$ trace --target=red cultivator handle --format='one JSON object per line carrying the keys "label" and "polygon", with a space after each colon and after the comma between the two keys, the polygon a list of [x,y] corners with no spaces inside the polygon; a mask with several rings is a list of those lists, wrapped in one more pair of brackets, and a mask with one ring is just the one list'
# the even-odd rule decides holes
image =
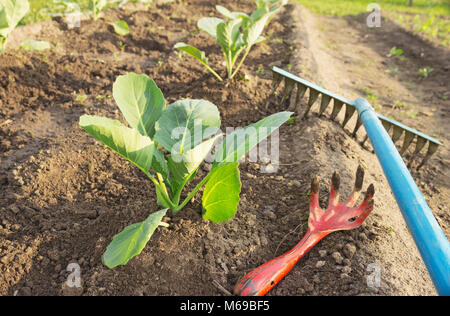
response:
{"label": "red cultivator handle", "polygon": [[322,210],[319,205],[319,184],[317,178],[313,179],[311,185],[310,208],[310,213],[308,223],[308,230],[302,240],[293,248],[288,252],[260,266],[247,274],[239,281],[234,290],[234,294],[242,296],[263,296],[273,288],[293,267],[303,256],[308,251],[323,238],[332,232],[342,230],[348,230],[356,228],[361,225],[372,210],[374,204],[373,200],[374,188],[372,184],[368,187],[364,201],[359,207],[353,207],[360,194],[363,182],[364,174],[364,170],[359,166],[356,175],[356,180],[354,189],[347,201],[343,203],[339,202],[339,189],[340,179],[338,173],[333,173],[329,202],[327,210]]}

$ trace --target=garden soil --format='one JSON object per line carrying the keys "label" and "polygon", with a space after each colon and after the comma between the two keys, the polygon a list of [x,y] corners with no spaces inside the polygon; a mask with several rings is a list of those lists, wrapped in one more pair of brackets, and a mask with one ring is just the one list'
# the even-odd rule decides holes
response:
{"label": "garden soil", "polygon": [[[127,72],[145,73],[156,81],[169,103],[182,98],[208,99],[220,108],[223,127],[245,126],[288,107],[270,94],[272,65],[278,65],[348,97],[363,96],[362,89],[366,87],[378,92],[386,113],[397,116],[398,109],[392,109],[392,99],[405,100],[418,110],[417,118],[402,117],[402,122],[444,140],[449,138],[445,123],[449,115],[448,86],[449,50],[431,45],[387,20],[379,30],[365,28],[364,16],[337,18],[314,16],[299,5],[288,5],[267,29],[268,42],[253,49],[236,80],[219,83],[194,60],[176,53],[172,46],[181,40],[205,50],[215,68],[225,75],[220,51],[211,39],[197,31],[196,20],[215,14],[215,3],[250,12],[253,8],[252,1],[239,2],[190,0],[182,3],[162,4],[147,8],[135,5],[109,10],[99,21],[83,20],[80,28],[70,29],[60,20],[43,22],[16,30],[10,43],[12,48],[26,38],[43,39],[52,42],[52,50],[40,53],[9,49],[0,58],[0,295],[227,295],[240,277],[250,270],[293,247],[306,232],[309,209],[308,191],[311,177],[320,176],[321,202],[326,205],[331,175],[335,170],[341,173],[342,197],[350,193],[358,164],[367,170],[363,191],[372,182],[375,186],[375,208],[363,226],[353,231],[333,233],[314,247],[268,295],[432,295],[436,294],[376,158],[369,148],[364,148],[336,123],[314,114],[307,120],[297,120],[280,128],[280,161],[277,173],[262,173],[263,163],[241,162],[242,193],[236,217],[227,223],[217,224],[202,220],[200,192],[176,217],[170,214],[163,220],[171,225],[159,228],[141,254],[124,266],[110,270],[102,264],[101,257],[112,238],[126,226],[144,219],[158,208],[153,187],[142,173],[119,156],[106,149],[78,127],[78,118],[85,113],[123,120],[112,97],[112,84],[118,76]],[[412,173],[448,237],[450,232],[449,201],[449,151],[444,146],[425,167]],[[402,46],[408,59],[395,78],[384,70],[396,62],[385,56],[393,45]],[[80,264],[82,285],[79,289],[66,287],[69,263]],[[121,19],[130,24],[131,34],[125,37],[116,36],[109,23]],[[414,69],[428,65],[436,69],[425,81],[418,78]],[[367,286],[377,271],[382,276],[379,286]],[[206,164],[200,168],[199,177],[204,176],[210,167]]]}

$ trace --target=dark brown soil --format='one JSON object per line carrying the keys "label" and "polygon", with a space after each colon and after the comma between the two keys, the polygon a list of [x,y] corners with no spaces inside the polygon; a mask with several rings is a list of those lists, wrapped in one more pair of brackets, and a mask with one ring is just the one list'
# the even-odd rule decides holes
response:
{"label": "dark brown soil", "polygon": [[[155,80],[169,102],[184,98],[208,99],[220,108],[223,126],[244,126],[285,108],[270,96],[271,66],[276,65],[300,73],[300,59],[292,55],[291,45],[300,50],[308,48],[292,27],[299,12],[299,6],[289,5],[268,27],[268,42],[254,48],[238,77],[248,76],[251,81],[237,80],[219,83],[189,56],[179,57],[173,49],[174,43],[183,40],[206,51],[213,65],[224,75],[220,52],[211,39],[197,31],[196,22],[200,17],[216,14],[215,4],[250,12],[254,8],[251,0],[237,5],[223,1],[192,0],[153,7],[148,11],[138,6],[109,10],[100,21],[83,21],[80,28],[68,30],[62,22],[51,21],[18,29],[15,39],[31,37],[50,40],[55,48],[45,53],[8,50],[0,60],[0,295],[223,295],[222,287],[229,291],[243,274],[295,245],[307,229],[309,181],[313,175],[322,176],[324,203],[332,171],[337,170],[342,173],[343,195],[349,194],[357,164],[368,166],[366,186],[373,181],[377,190],[375,211],[364,226],[352,232],[340,232],[329,236],[309,252],[270,295],[312,295],[435,294],[434,289],[410,237],[374,155],[362,148],[335,123],[316,117],[280,129],[281,164],[277,174],[260,174],[260,164],[241,163],[242,194],[237,216],[225,224],[215,224],[202,220],[200,194],[176,217],[170,218],[169,228],[159,228],[142,253],[126,266],[110,270],[102,264],[101,257],[112,237],[128,225],[142,220],[158,209],[153,186],[144,175],[117,155],[102,146],[78,127],[78,116],[87,113],[122,119],[111,95],[112,84],[118,75],[131,71],[146,74]],[[367,266],[371,263],[380,263],[383,273],[381,287],[375,291],[366,286]],[[444,150],[423,172],[415,174],[429,188],[433,188],[427,174],[431,169],[435,175],[450,157]],[[73,261],[81,266],[82,288],[75,290],[66,287],[67,267]],[[128,37],[116,36],[107,22],[125,19],[132,29]],[[437,215],[448,233],[450,219],[445,207]],[[425,191],[426,196],[437,202],[441,193]],[[337,263],[333,256],[337,251],[345,260]],[[77,95],[89,96],[82,102],[76,101]],[[200,178],[208,170],[206,164],[199,172]],[[445,182],[438,190],[449,185]]]}

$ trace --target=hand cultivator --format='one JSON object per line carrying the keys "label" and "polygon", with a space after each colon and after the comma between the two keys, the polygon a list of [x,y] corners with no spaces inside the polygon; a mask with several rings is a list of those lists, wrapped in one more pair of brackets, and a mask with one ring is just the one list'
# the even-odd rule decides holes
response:
{"label": "hand cultivator", "polygon": [[353,207],[360,195],[364,176],[364,171],[360,166],[356,173],[356,180],[354,188],[348,200],[343,203],[339,202],[339,191],[340,179],[338,173],[333,174],[328,207],[326,210],[322,210],[319,205],[319,183],[317,177],[313,179],[311,185],[310,208],[310,213],[308,223],[308,229],[304,237],[295,247],[285,254],[274,259],[266,263],[247,274],[239,281],[235,288],[234,293],[243,296],[263,296],[273,288],[313,246],[326,236],[332,232],[342,230],[350,230],[359,227],[364,221],[372,210],[374,203],[373,199],[374,191],[374,187],[372,184],[368,187],[363,203],[358,207]]}
{"label": "hand cultivator", "polygon": [[[364,125],[367,135],[363,141],[370,139],[375,152],[411,234],[433,281],[438,293],[442,295],[450,295],[450,244],[413,179],[402,157],[412,142],[416,139],[416,147],[410,158],[409,167],[412,161],[428,142],[428,149],[423,160],[420,164],[419,168],[426,163],[442,143],[435,139],[395,121],[376,113],[367,100],[359,98],[353,102],[306,81],[281,69],[274,67],[274,75],[273,92],[284,78],[286,82],[282,102],[290,98],[295,86],[297,86],[295,105],[297,105],[309,87],[310,95],[304,117],[308,115],[312,106],[322,94],[319,112],[321,116],[333,98],[334,105],[331,115],[331,119],[335,119],[345,103],[346,110],[342,125],[345,126],[357,109],[358,115],[357,121],[352,133],[355,138],[360,126]],[[394,144],[404,133],[404,142],[399,152]],[[393,127],[392,137],[388,132]]]}
{"label": "hand cultivator", "polygon": [[[322,96],[319,111],[319,115],[323,114],[333,99],[334,100],[332,112],[330,118],[334,121],[345,104],[345,115],[341,125],[345,127],[356,111],[355,103],[315,85],[301,78],[291,74],[274,66],[273,71],[274,80],[273,81],[272,92],[273,94],[284,78],[285,85],[281,102],[289,100],[296,85],[295,98],[296,107],[309,88],[309,99],[303,117],[306,118],[315,102],[318,100],[320,93]],[[424,158],[418,167],[418,169],[424,165],[437,150],[442,143],[436,139],[420,132],[382,115],[377,113],[377,116],[388,133],[392,130],[392,134],[391,138],[394,143],[400,139],[404,133],[403,143],[399,152],[403,156],[416,138],[416,143],[415,148],[410,157],[408,167],[410,167],[414,159],[428,143],[428,149]],[[358,132],[363,122],[358,118],[355,126],[351,135],[356,138]],[[367,134],[361,142],[363,146],[368,138]]]}

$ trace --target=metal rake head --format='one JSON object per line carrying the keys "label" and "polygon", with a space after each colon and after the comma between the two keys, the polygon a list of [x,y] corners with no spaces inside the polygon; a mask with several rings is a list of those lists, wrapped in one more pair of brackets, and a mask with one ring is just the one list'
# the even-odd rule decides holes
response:
{"label": "metal rake head", "polygon": [[[345,104],[345,114],[342,123],[342,127],[345,127],[357,111],[354,102],[348,100],[342,97],[281,69],[274,66],[273,71],[272,95],[277,89],[284,79],[285,84],[281,101],[283,103],[295,95],[295,101],[294,106],[299,108],[300,102],[309,88],[309,98],[303,115],[303,119],[307,117],[312,107],[321,94],[319,112],[319,116],[322,115],[333,100],[333,108],[330,116],[331,120],[335,120]],[[404,135],[402,144],[399,151],[400,155],[404,157],[412,143],[415,141],[415,148],[410,155],[409,160],[408,167],[411,167],[413,162],[416,157],[428,143],[428,148],[422,161],[416,169],[420,169],[431,157],[442,143],[436,139],[402,124],[394,120],[377,113],[377,115],[388,134],[392,130],[391,140],[395,143]],[[357,138],[357,133],[362,124],[357,113],[358,118],[352,132],[352,137]],[[363,147],[369,137],[368,136],[366,135],[360,143]]]}
{"label": "metal rake head", "polygon": [[319,205],[319,183],[317,177],[313,179],[311,185],[310,208],[310,214],[308,224],[308,228],[312,233],[325,232],[329,233],[340,230],[349,230],[359,227],[364,221],[373,209],[374,203],[373,197],[374,195],[374,187],[372,183],[368,188],[364,199],[360,206],[354,208],[354,205],[360,196],[364,177],[364,170],[359,166],[356,173],[356,179],[354,188],[349,198],[344,202],[339,202],[339,194],[340,178],[337,172],[333,174],[328,206],[326,210],[321,209]]}

